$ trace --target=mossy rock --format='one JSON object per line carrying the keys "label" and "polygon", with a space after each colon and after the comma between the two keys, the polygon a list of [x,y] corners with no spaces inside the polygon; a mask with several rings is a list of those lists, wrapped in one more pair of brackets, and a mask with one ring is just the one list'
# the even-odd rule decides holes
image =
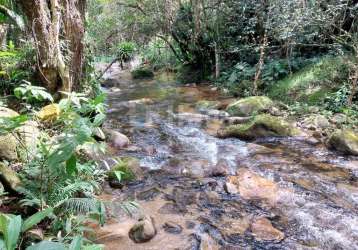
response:
{"label": "mossy rock", "polygon": [[226,110],[230,115],[235,116],[250,116],[256,114],[261,113],[268,110],[272,107],[274,106],[274,102],[269,98],[265,96],[251,96],[253,97],[249,97],[241,99],[232,103],[228,106]]}
{"label": "mossy rock", "polygon": [[212,109],[218,109],[220,105],[220,102],[218,101],[214,101],[202,100],[197,102],[195,108],[200,111],[204,111]]}
{"label": "mossy rock", "polygon": [[[140,163],[138,159],[131,157],[123,157],[118,159],[118,163],[107,173],[108,179],[109,182],[111,186],[116,188],[120,188],[124,185],[130,182],[144,178],[143,177],[143,172],[140,166]],[[118,180],[118,179],[115,173],[116,171],[121,172],[121,180]]]}
{"label": "mossy rock", "polygon": [[131,72],[132,76],[134,79],[138,79],[153,78],[154,76],[154,74],[152,70],[148,68],[144,67],[143,67],[136,69]]}
{"label": "mossy rock", "polygon": [[218,136],[223,138],[232,137],[236,137],[245,140],[251,140],[264,137],[277,137],[294,136],[299,134],[299,130],[292,126],[292,125],[281,118],[272,116],[267,114],[262,114],[264,115],[259,115],[255,117],[250,121],[244,124],[232,125],[227,127],[220,131],[219,130]]}
{"label": "mossy rock", "polygon": [[329,147],[335,149],[340,152],[347,154],[354,155],[358,156],[358,134],[351,130],[338,130],[333,133],[329,139],[328,143]]}
{"label": "mossy rock", "polygon": [[18,187],[22,186],[21,185],[21,181],[17,175],[15,171],[14,171],[3,163],[1,161],[0,163],[0,179],[5,188],[5,190],[16,191]]}

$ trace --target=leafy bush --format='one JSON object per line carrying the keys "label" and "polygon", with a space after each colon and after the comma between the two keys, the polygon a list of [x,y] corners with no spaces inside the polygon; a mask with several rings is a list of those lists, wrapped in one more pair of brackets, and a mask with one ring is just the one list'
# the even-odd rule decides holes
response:
{"label": "leafy bush", "polygon": [[146,67],[142,67],[137,69],[136,69],[131,72],[132,76],[134,79],[138,79],[153,78],[154,76],[154,74],[152,70]]}
{"label": "leafy bush", "polygon": [[117,53],[117,57],[118,57],[120,61],[126,62],[130,60],[134,55],[136,49],[136,45],[134,43],[130,42],[121,42],[118,46]]}
{"label": "leafy bush", "polygon": [[29,82],[24,80],[25,83],[14,89],[14,93],[17,98],[25,101],[32,104],[37,102],[41,103],[42,102],[48,101],[52,102],[54,101],[52,96],[48,93],[44,87],[34,86]]}

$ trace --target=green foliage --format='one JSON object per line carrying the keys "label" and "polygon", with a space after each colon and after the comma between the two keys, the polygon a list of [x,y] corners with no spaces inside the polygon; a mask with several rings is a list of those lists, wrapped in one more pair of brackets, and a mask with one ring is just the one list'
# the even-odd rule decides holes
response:
{"label": "green foliage", "polygon": [[151,41],[143,47],[141,51],[141,55],[144,61],[148,62],[153,68],[155,70],[159,70],[163,68],[169,68],[169,69],[176,66],[179,62],[171,50],[164,41],[156,39],[154,39]]}
{"label": "green foliage", "polygon": [[111,170],[108,174],[108,178],[113,180],[117,180],[119,182],[131,181],[135,179],[135,175],[128,164],[128,161],[131,159],[123,159],[119,158],[115,160],[117,160],[117,163]]}
{"label": "green foliage", "polygon": [[134,54],[136,50],[136,45],[132,42],[122,42],[118,44],[117,55],[120,61],[126,62],[133,58]]}
{"label": "green foliage", "polygon": [[319,103],[324,100],[325,94],[322,94],[322,89],[326,94],[332,92],[348,79],[348,66],[343,62],[347,59],[343,57],[324,57],[316,62],[303,68],[303,69],[284,79],[279,81],[268,88],[268,93],[270,97],[290,103],[297,101],[307,101],[311,99],[312,103],[311,104]]}
{"label": "green foliage", "polygon": [[18,87],[14,89],[14,93],[17,98],[25,101],[31,104],[37,103],[41,103],[47,101],[53,102],[54,101],[52,96],[48,93],[44,87],[34,86],[29,82],[24,80],[25,83],[22,84]]}
{"label": "green foliage", "polygon": [[35,72],[34,68],[35,62],[35,53],[33,48],[31,44],[27,43],[23,43],[21,48],[17,49],[13,48],[13,46],[10,46],[10,49],[6,51],[0,51],[0,89],[3,95],[12,94],[13,89],[20,84],[24,80],[31,80]]}
{"label": "green foliage", "polygon": [[28,218],[24,222],[20,215],[16,216],[11,214],[6,214],[0,213],[0,248],[6,250],[15,250],[19,243],[21,233],[22,234],[33,227],[52,214],[53,210],[52,208],[48,208],[48,209],[38,212]]}
{"label": "green foliage", "polygon": [[132,76],[134,79],[138,79],[153,78],[154,76],[154,74],[152,70],[146,67],[142,67],[137,69],[136,69],[131,72]]}

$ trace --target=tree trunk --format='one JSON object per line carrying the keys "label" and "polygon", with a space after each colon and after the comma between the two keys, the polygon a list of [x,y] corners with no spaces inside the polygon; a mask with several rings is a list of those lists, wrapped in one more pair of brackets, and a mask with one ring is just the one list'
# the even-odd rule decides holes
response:
{"label": "tree trunk", "polygon": [[0,50],[4,50],[6,49],[7,41],[7,34],[9,26],[6,24],[0,24]]}
{"label": "tree trunk", "polygon": [[221,67],[220,66],[220,55],[217,44],[215,42],[215,77],[217,80],[220,76]]}
{"label": "tree trunk", "polygon": [[84,28],[83,17],[81,17],[81,13],[77,8],[78,1],[83,4],[78,6],[85,6],[85,0],[27,0],[26,1],[18,0],[18,3],[22,8],[27,18],[29,27],[33,35],[37,50],[38,68],[39,74],[44,84],[49,91],[53,93],[60,90],[68,92],[72,91],[73,86],[77,86],[81,80],[83,63],[83,48]]}
{"label": "tree trunk", "polygon": [[261,46],[260,47],[260,58],[258,63],[256,67],[256,71],[254,80],[253,85],[253,95],[257,95],[258,91],[258,83],[260,79],[263,67],[264,66],[265,54],[266,47],[268,46],[268,41],[266,31],[265,31]]}

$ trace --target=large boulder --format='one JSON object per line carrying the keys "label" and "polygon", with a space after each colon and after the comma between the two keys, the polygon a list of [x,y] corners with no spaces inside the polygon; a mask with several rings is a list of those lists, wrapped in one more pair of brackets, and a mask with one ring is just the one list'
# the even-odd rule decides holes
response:
{"label": "large boulder", "polygon": [[274,102],[269,98],[264,96],[254,96],[250,97],[244,98],[232,103],[228,106],[226,110],[230,115],[235,116],[249,116],[266,111],[267,111],[274,106]]}
{"label": "large boulder", "polygon": [[251,228],[252,233],[256,239],[256,240],[263,241],[282,241],[285,237],[284,233],[274,227],[269,219],[262,217],[257,219],[252,223]]}
{"label": "large boulder", "polygon": [[0,179],[6,189],[9,189],[13,191],[17,191],[16,190],[20,185],[21,187],[21,181],[17,175],[15,171],[14,171],[4,164],[5,163],[0,162]]}
{"label": "large boulder", "polygon": [[[5,134],[1,135],[0,136],[0,159],[13,161],[12,160],[17,160],[17,149],[16,151],[18,141],[16,137],[12,134]],[[15,117],[19,115],[18,113],[10,109],[4,107],[0,107],[0,118],[8,118]]]}
{"label": "large boulder", "polygon": [[218,136],[223,138],[232,137],[236,137],[245,140],[251,140],[264,137],[273,137],[294,136],[299,134],[299,130],[292,125],[281,118],[272,116],[267,114],[257,116],[247,123],[229,126],[219,131],[218,132]]}
{"label": "large boulder", "polygon": [[333,133],[329,139],[328,143],[329,147],[346,154],[357,155],[358,155],[358,134],[351,130],[338,130]]}

